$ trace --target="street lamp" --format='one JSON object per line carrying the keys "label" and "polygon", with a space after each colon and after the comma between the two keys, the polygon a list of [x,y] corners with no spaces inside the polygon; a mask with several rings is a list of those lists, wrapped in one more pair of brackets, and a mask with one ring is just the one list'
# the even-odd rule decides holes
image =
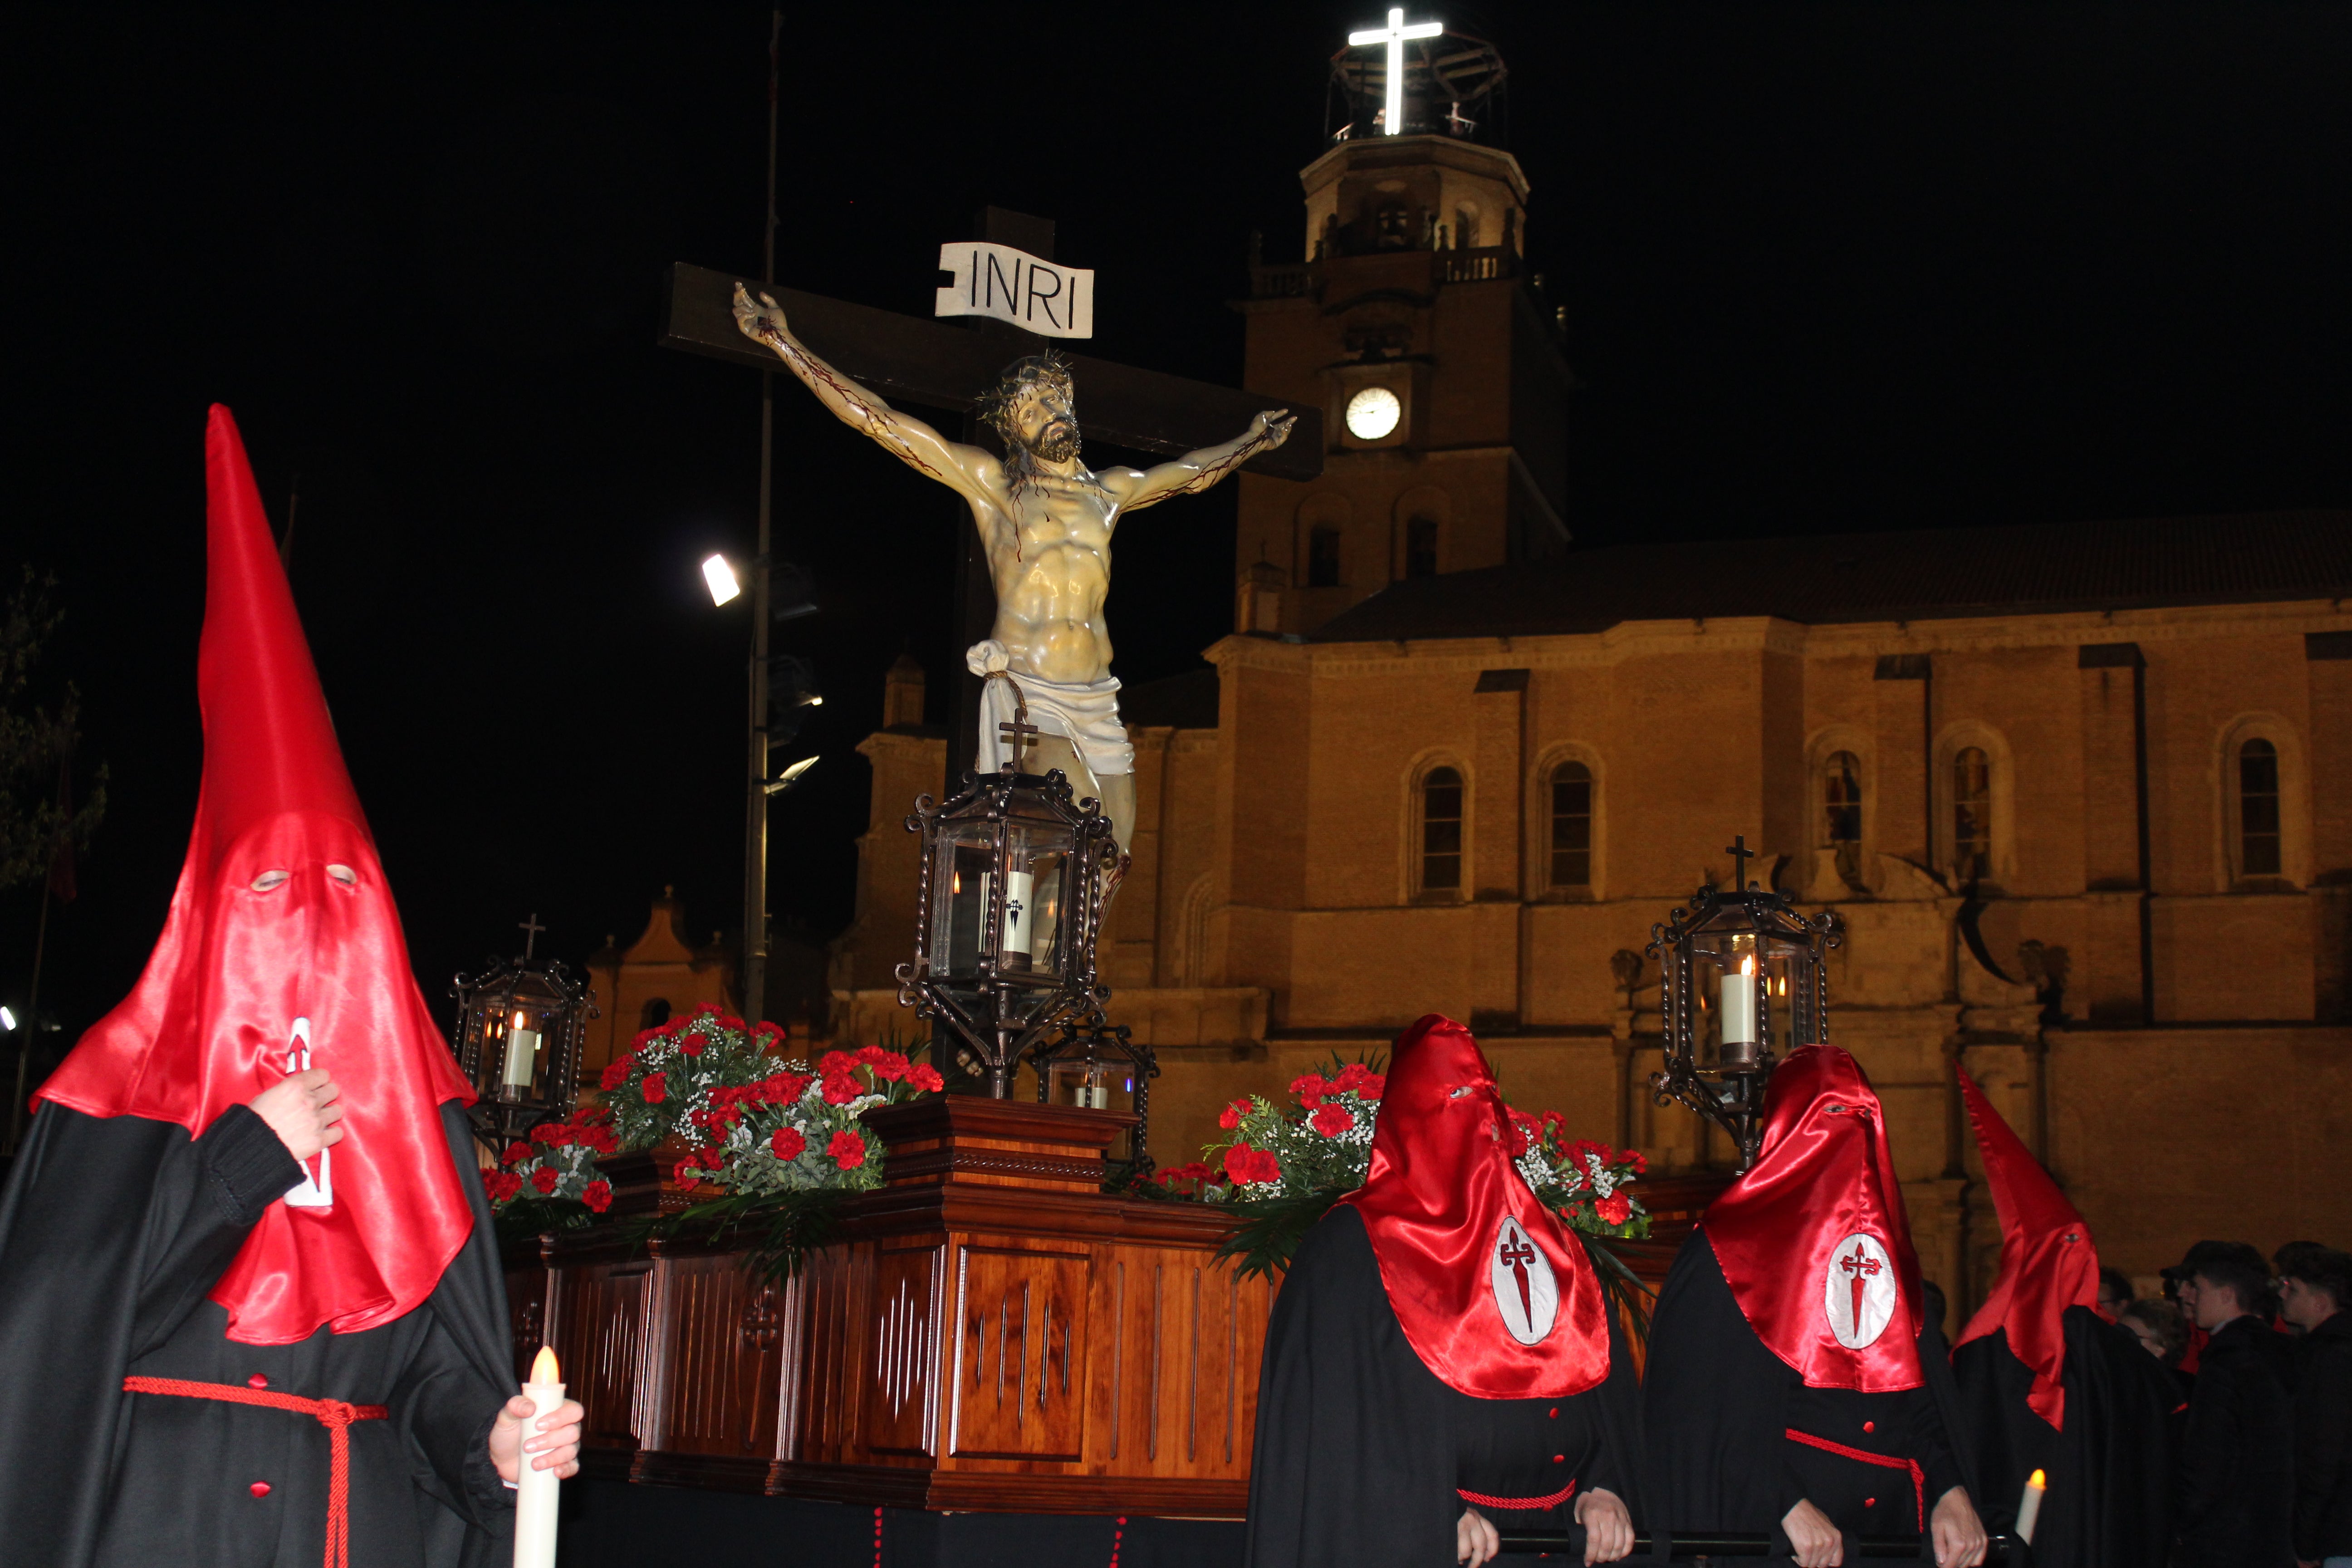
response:
{"label": "street lamp", "polygon": [[964,775],[964,789],[942,807],[922,795],[906,826],[923,836],[915,958],[897,967],[900,1004],[946,1026],[985,1073],[992,1097],[1009,1099],[1021,1059],[1056,1027],[1097,1010],[1109,993],[1096,982],[1096,945],[1107,873],[1117,854],[1110,824],[1092,799],[1080,807],[1060,770],[1038,775],[1016,773],[1010,763],[999,773]]}
{"label": "street lamp", "polygon": [[477,979],[456,975],[451,993],[459,1005],[451,1047],[478,1097],[470,1114],[478,1135],[494,1149],[541,1123],[567,1118],[575,1104],[586,1021],[598,1015],[592,990],[569,977],[562,962],[533,957],[538,926],[535,914],[520,927],[527,931],[526,954],[517,959],[490,959],[490,968]]}
{"label": "street lamp", "polygon": [[1745,862],[1753,856],[1739,835],[1730,848],[1736,870],[1730,890],[1702,886],[1687,909],[1675,909],[1666,921],[1654,924],[1647,952],[1662,962],[1664,1068],[1650,1079],[1656,1103],[1679,1102],[1727,1131],[1739,1151],[1739,1168],[1746,1171],[1757,1155],[1764,1090],[1776,1062],[1791,1049],[1827,1042],[1827,1002],[1822,954],[1842,942],[1843,921],[1833,910],[1810,919],[1798,914],[1780,895],[1745,879]]}

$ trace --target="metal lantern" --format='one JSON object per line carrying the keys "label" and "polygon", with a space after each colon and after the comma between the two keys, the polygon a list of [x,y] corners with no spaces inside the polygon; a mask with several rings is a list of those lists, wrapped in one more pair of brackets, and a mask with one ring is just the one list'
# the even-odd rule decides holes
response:
{"label": "metal lantern", "polygon": [[1128,1026],[1110,1026],[1097,1012],[1083,1020],[1064,1026],[1059,1037],[1034,1055],[1040,1102],[1086,1109],[1131,1111],[1136,1119],[1123,1152],[1111,1155],[1111,1163],[1128,1175],[1148,1174],[1153,1166],[1148,1152],[1149,1081],[1160,1073],[1151,1047],[1134,1042]]}
{"label": "metal lantern", "polygon": [[1741,1171],[1757,1156],[1764,1089],[1776,1062],[1796,1047],[1827,1042],[1827,1002],[1822,954],[1842,942],[1842,921],[1833,910],[1806,919],[1777,893],[1745,879],[1745,864],[1752,856],[1741,835],[1730,848],[1736,870],[1730,891],[1705,886],[1666,921],[1654,925],[1648,954],[1661,961],[1664,1065],[1650,1080],[1658,1105],[1677,1101],[1725,1130],[1738,1148]]}
{"label": "metal lantern", "polygon": [[1079,805],[1063,773],[1019,773],[1009,765],[996,773],[965,775],[962,792],[942,807],[921,796],[906,826],[923,836],[915,959],[898,967],[900,1002],[950,1030],[995,1098],[1009,1098],[1021,1059],[1056,1027],[1097,1010],[1109,993],[1096,984],[1096,943],[1108,873],[1116,855],[1111,826],[1092,799]]}
{"label": "metal lantern", "polygon": [[534,1125],[568,1117],[575,1103],[586,1020],[598,1016],[592,990],[570,977],[561,961],[535,959],[532,951],[540,929],[534,916],[521,926],[528,932],[525,954],[517,959],[488,959],[489,968],[477,979],[457,974],[451,988],[459,1008],[451,1048],[478,1097],[471,1113],[478,1135],[495,1144],[520,1136]]}

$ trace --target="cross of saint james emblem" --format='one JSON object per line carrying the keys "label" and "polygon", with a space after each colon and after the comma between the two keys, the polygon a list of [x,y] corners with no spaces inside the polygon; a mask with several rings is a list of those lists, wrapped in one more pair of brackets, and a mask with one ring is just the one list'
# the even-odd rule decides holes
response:
{"label": "cross of saint james emblem", "polygon": [[1874,1342],[1892,1320],[1897,1293],[1892,1260],[1881,1240],[1866,1233],[1854,1233],[1833,1247],[1824,1279],[1824,1311],[1833,1336],[1848,1349],[1862,1349]]}
{"label": "cross of saint james emblem", "polygon": [[1490,1285],[1506,1329],[1517,1342],[1528,1345],[1538,1343],[1549,1334],[1559,1310],[1557,1281],[1549,1262],[1515,1217],[1507,1215],[1499,1225],[1490,1259]]}

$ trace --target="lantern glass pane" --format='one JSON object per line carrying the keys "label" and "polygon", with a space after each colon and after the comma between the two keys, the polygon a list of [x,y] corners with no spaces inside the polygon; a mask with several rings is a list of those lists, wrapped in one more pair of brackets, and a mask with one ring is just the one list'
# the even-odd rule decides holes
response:
{"label": "lantern glass pane", "polygon": [[930,973],[943,979],[971,981],[977,978],[982,955],[982,936],[986,908],[992,888],[994,856],[993,835],[988,824],[962,825],[940,833],[935,842],[932,873],[932,925],[929,953]]}
{"label": "lantern glass pane", "polygon": [[1025,973],[1043,979],[1058,979],[1066,971],[1068,902],[1073,858],[1068,832],[1016,825],[1009,829],[1008,890],[1004,917],[1002,967],[1005,973]]}

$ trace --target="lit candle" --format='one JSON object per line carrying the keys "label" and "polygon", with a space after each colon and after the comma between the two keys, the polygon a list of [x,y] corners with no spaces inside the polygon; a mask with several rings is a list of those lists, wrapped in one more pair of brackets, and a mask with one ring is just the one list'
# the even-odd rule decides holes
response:
{"label": "lit candle", "polygon": [[2015,1533],[2019,1539],[2031,1545],[2046,1488],[2044,1470],[2037,1468],[2030,1476],[2024,1486],[2018,1510]]}
{"label": "lit candle", "polygon": [[999,956],[1000,969],[1028,970],[1033,963],[1030,940],[1031,921],[1032,876],[1026,871],[1010,870],[1007,875]]}
{"label": "lit candle", "polygon": [[541,1041],[541,1033],[525,1027],[526,1014],[518,1011],[508,1037],[502,1080],[507,1087],[528,1089],[534,1080],[536,1068],[535,1058]]}
{"label": "lit candle", "polygon": [[[535,1455],[526,1450],[520,1454],[513,1557],[513,1568],[553,1568],[556,1553],[559,1478],[554,1470],[533,1468]],[[532,1401],[533,1414],[523,1432],[526,1442],[539,1436],[538,1419],[562,1405],[565,1391],[552,1348],[541,1345],[521,1392]]]}
{"label": "lit candle", "polygon": [[1753,1053],[1733,1049],[1737,1046],[1752,1046],[1757,1040],[1756,1016],[1755,960],[1752,954],[1743,958],[1739,972],[1723,975],[1720,989],[1721,1039],[1725,1057],[1744,1058]]}

